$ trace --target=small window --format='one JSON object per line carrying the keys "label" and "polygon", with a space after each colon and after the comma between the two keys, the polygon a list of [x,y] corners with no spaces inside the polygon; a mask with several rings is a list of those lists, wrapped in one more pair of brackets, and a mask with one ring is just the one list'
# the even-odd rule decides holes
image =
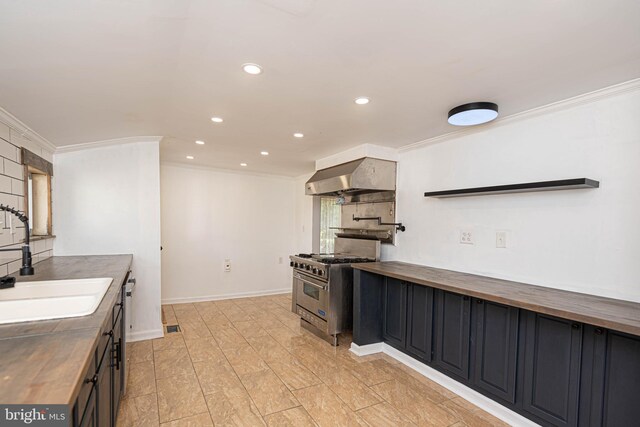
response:
{"label": "small window", "polygon": [[26,189],[26,213],[29,219],[30,236],[52,236],[51,186],[52,164],[27,150],[23,149],[22,154],[23,163],[25,166],[27,174]]}
{"label": "small window", "polygon": [[341,219],[341,205],[336,203],[336,198],[332,197],[322,197],[320,201],[320,253],[332,253],[334,250],[334,240],[336,231],[335,227],[339,227]]}

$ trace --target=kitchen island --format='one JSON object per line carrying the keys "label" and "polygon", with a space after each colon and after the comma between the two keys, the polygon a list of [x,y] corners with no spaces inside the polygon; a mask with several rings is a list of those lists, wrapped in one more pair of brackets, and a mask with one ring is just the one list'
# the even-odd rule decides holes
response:
{"label": "kitchen island", "polygon": [[447,270],[398,262],[355,264],[353,352],[363,354],[372,349],[400,353],[454,380],[511,410],[541,425],[558,426],[589,425],[632,425],[640,416],[640,407],[636,401],[640,388],[640,304]]}
{"label": "kitchen island", "polygon": [[[0,404],[60,404],[69,406],[70,424],[79,425],[86,408],[88,412],[95,409],[101,384],[99,374],[103,374],[102,400],[115,403],[101,416],[108,419],[110,424],[119,400],[119,393],[111,394],[120,383],[124,366],[119,358],[124,350],[123,320],[125,316],[123,302],[123,287],[127,279],[133,255],[114,255],[110,256],[82,256],[52,257],[35,265],[35,276],[17,277],[17,282],[107,277],[114,278],[95,312],[90,315],[79,317],[8,324],[0,325]],[[103,372],[98,372],[104,355],[109,358],[104,360]],[[107,381],[109,385],[108,397],[106,390]],[[88,415],[96,418],[98,413]],[[108,409],[103,402],[103,410]]]}

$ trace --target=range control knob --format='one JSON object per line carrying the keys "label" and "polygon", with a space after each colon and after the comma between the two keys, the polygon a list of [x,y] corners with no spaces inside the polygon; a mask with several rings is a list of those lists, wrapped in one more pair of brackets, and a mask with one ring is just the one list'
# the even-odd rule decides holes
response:
{"label": "range control knob", "polygon": [[318,273],[318,269],[317,268],[313,268],[312,271],[315,275],[316,274]]}
{"label": "range control knob", "polygon": [[298,262],[294,262],[294,265],[292,265],[296,268],[298,268],[299,265]]}
{"label": "range control knob", "polygon": [[305,269],[307,270],[311,270],[311,266],[307,264],[306,266],[305,264]]}
{"label": "range control knob", "polygon": [[317,274],[321,276],[325,275],[324,274],[324,270],[319,269]]}
{"label": "range control knob", "polygon": [[294,267],[294,262],[292,261],[290,261],[290,266],[293,267]]}

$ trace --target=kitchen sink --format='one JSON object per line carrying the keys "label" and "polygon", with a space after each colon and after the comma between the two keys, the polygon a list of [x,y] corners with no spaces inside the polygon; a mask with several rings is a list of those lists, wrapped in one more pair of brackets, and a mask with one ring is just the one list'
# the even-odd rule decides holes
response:
{"label": "kitchen sink", "polygon": [[30,282],[17,282],[14,288],[0,289],[0,324],[84,316],[95,312],[113,280],[112,278],[90,278],[86,279],[58,280]]}

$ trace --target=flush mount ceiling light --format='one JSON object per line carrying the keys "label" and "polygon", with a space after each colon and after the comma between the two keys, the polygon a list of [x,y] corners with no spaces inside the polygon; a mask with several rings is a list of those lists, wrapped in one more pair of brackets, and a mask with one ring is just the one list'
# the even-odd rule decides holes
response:
{"label": "flush mount ceiling light", "polygon": [[303,138],[304,136],[304,134],[302,133],[294,133],[293,136],[297,138]]}
{"label": "flush mount ceiling light", "polygon": [[247,163],[240,163],[240,166],[245,167],[247,166]]}
{"label": "flush mount ceiling light", "polygon": [[473,102],[456,107],[450,110],[448,114],[448,121],[451,125],[460,126],[470,126],[477,125],[489,122],[498,117],[498,105],[490,102]]}
{"label": "flush mount ceiling light", "polygon": [[186,159],[193,160],[194,158],[194,156],[188,155],[187,154]]}
{"label": "flush mount ceiling light", "polygon": [[269,154],[269,152],[265,151],[261,151],[260,154],[264,156],[268,156]]}
{"label": "flush mount ceiling light", "polygon": [[219,117],[213,117],[212,116],[211,121],[217,123],[222,123],[223,121],[223,119]]}
{"label": "flush mount ceiling light", "polygon": [[262,73],[262,69],[259,65],[251,63],[247,63],[242,65],[242,67],[245,72],[249,74],[256,75],[260,74]]}
{"label": "flush mount ceiling light", "polygon": [[369,98],[365,97],[357,97],[354,102],[359,105],[364,105],[369,103],[370,102]]}
{"label": "flush mount ceiling light", "polygon": [[198,145],[204,145],[205,143],[205,142],[201,140],[197,140],[194,142]]}

